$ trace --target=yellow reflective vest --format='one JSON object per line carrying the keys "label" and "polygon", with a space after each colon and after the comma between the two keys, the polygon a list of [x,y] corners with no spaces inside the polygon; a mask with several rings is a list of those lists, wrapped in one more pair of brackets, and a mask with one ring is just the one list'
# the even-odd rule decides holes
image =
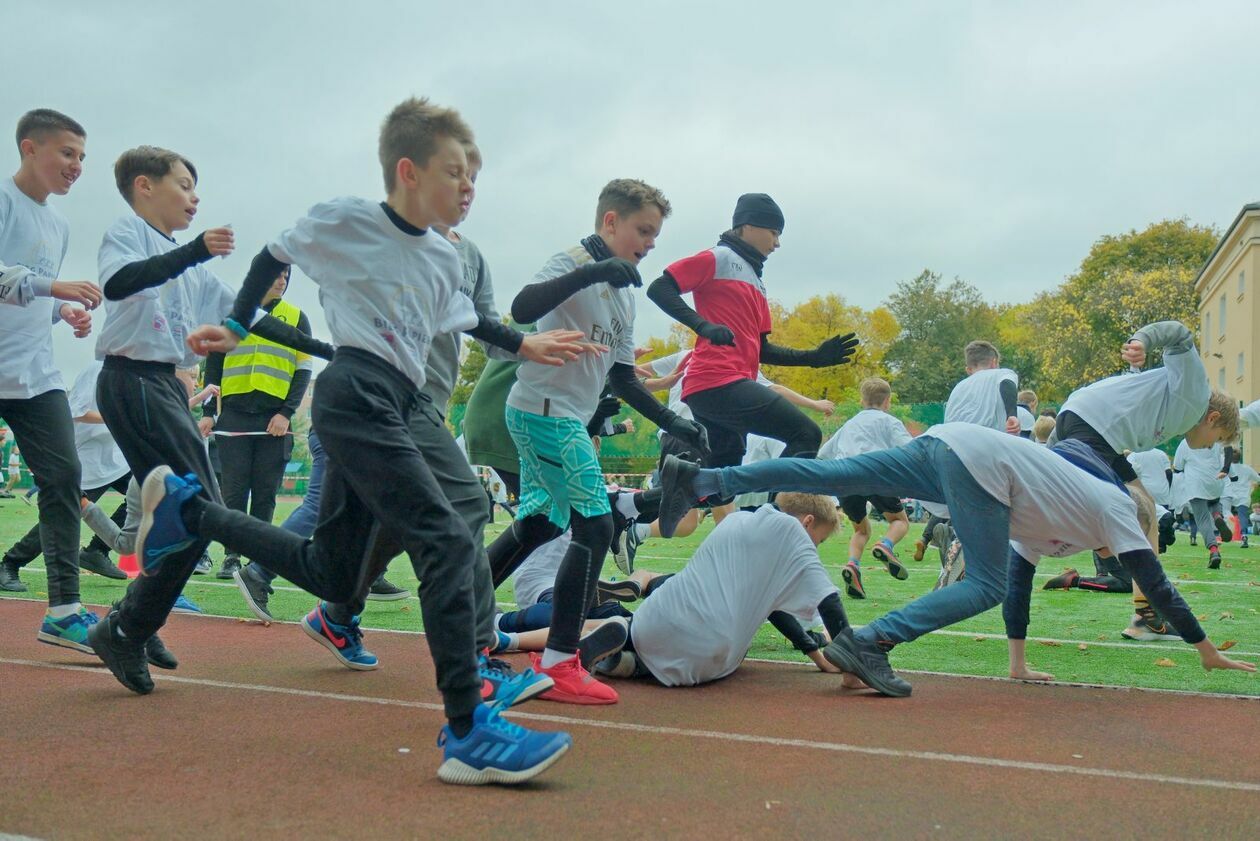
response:
{"label": "yellow reflective vest", "polygon": [[[298,363],[310,358],[305,354],[300,354],[289,348],[260,337],[252,333],[225,357],[220,392],[225,397],[259,390],[283,400],[287,397]],[[300,309],[281,298],[269,314],[296,328],[301,315]]]}

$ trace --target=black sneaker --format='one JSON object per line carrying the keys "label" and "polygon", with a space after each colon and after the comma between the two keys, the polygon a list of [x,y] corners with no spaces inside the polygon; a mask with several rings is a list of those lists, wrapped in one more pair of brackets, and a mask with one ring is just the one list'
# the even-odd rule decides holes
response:
{"label": "black sneaker", "polygon": [[18,569],[20,568],[15,564],[7,561],[0,562],[0,590],[11,592],[25,592],[28,590],[27,586],[20,581]]}
{"label": "black sneaker", "polygon": [[695,505],[697,501],[693,488],[694,480],[700,470],[699,466],[672,455],[667,455],[660,470],[662,497],[660,501],[658,524],[662,537],[669,538],[673,536],[678,523]]}
{"label": "black sneaker", "polygon": [[254,564],[235,570],[233,577],[250,610],[258,618],[266,622],[272,621],[273,617],[268,608],[269,595],[274,592],[272,588],[254,568]]}
{"label": "black sneaker", "polygon": [[156,632],[145,642],[145,652],[148,663],[159,668],[167,670],[175,670],[178,666],[178,660],[166,647]]}
{"label": "black sneaker", "polygon": [[115,580],[127,580],[127,575],[110,561],[107,553],[91,549],[81,549],[79,555],[79,565],[81,570],[97,574]]}
{"label": "black sneaker", "polygon": [[383,574],[372,583],[367,599],[378,601],[391,601],[405,599],[409,596],[409,592],[392,584]]}
{"label": "black sneaker", "polygon": [[1213,570],[1219,569],[1222,561],[1222,557],[1218,548],[1216,547],[1212,547],[1209,553],[1209,558],[1208,569]]}
{"label": "black sneaker", "polygon": [[194,575],[204,575],[209,574],[212,570],[212,561],[208,552],[203,552],[194,569]]}
{"label": "black sneaker", "polygon": [[235,572],[241,568],[241,563],[240,556],[233,553],[228,553],[225,557],[220,568],[215,577],[220,580],[233,580]]}
{"label": "black sneaker", "polygon": [[843,671],[857,676],[870,687],[887,696],[894,697],[908,697],[912,691],[911,684],[897,676],[890,666],[887,655],[876,643],[857,640],[850,629],[846,629],[834,638],[830,644],[823,649],[823,655],[831,663]]}
{"label": "black sneaker", "polygon": [[1223,517],[1215,519],[1216,528],[1221,540],[1225,542],[1230,542],[1233,537],[1232,529],[1225,519]]}
{"label": "black sneaker", "polygon": [[105,618],[91,628],[88,633],[88,640],[95,653],[109,668],[119,682],[132,691],[142,695],[152,693],[154,686],[148,667],[145,642],[128,639],[121,636],[117,627],[118,611],[111,611]]}
{"label": "black sneaker", "polygon": [[642,597],[640,585],[635,580],[625,579],[616,581],[600,579],[597,583],[597,594],[600,602],[612,600],[620,602],[632,602],[638,600]]}
{"label": "black sneaker", "polygon": [[1059,575],[1053,577],[1044,584],[1042,590],[1067,590],[1077,587],[1082,575],[1074,568],[1067,568]]}
{"label": "black sneaker", "polygon": [[1162,618],[1152,607],[1146,606],[1137,609],[1137,613],[1133,616],[1130,626],[1120,632],[1124,638],[1135,641],[1181,640],[1181,638],[1172,625]]}
{"label": "black sneaker", "polygon": [[629,620],[624,617],[614,617],[605,621],[594,630],[580,639],[578,651],[579,662],[588,673],[597,663],[621,651],[629,638]]}

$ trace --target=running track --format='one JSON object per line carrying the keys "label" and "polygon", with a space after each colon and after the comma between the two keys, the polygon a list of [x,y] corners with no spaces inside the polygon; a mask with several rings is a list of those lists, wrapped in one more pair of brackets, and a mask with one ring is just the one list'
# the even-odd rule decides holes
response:
{"label": "running track", "polygon": [[442,719],[422,636],[370,631],[368,639],[384,666],[372,674],[345,671],[294,626],[175,615],[162,635],[183,663],[175,674],[154,670],[159,687],[148,697],[133,696],[87,657],[35,642],[42,605],[28,600],[0,600],[0,804],[0,832],[42,838],[297,837],[443,838],[688,837],[779,837],[1020,838],[1260,837],[1260,702],[1246,699],[916,676],[914,697],[898,701],[842,691],[836,678],[802,667],[750,662],[729,680],[701,688],[669,690],[640,682],[617,682],[623,702],[610,708],[583,708],[533,701],[513,715],[533,727],[569,729],[575,748],[533,785],[521,789],[448,787],[436,781],[436,733]]}

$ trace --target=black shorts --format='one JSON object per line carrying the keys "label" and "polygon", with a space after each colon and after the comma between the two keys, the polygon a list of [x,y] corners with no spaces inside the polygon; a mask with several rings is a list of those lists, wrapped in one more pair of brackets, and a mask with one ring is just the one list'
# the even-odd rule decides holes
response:
{"label": "black shorts", "polygon": [[880,514],[896,514],[904,511],[904,506],[900,499],[891,497],[854,495],[841,498],[840,507],[848,519],[855,524],[859,523],[868,516],[868,504],[873,505]]}
{"label": "black shorts", "polygon": [[1132,465],[1125,456],[1116,452],[1099,432],[1072,411],[1060,412],[1056,419],[1055,433],[1058,440],[1062,441],[1071,439],[1080,441],[1090,447],[1117,475],[1125,485],[1139,480]]}

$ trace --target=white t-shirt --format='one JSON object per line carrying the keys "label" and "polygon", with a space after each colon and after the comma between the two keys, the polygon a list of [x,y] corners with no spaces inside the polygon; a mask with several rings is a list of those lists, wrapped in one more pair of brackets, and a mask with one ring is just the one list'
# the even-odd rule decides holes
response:
{"label": "white t-shirt", "polygon": [[1211,388],[1197,350],[1192,345],[1188,351],[1164,355],[1162,367],[1137,373],[1120,374],[1099,381],[1073,392],[1060,410],[1073,412],[1097,431],[1117,453],[1127,450],[1138,452],[1152,449],[1170,438],[1184,433],[1200,421],[1207,409]]}
{"label": "white t-shirt", "polygon": [[1036,418],[1028,408],[1018,404],[1016,417],[1019,419],[1021,432],[1031,432],[1035,426]]}
{"label": "white t-shirt", "polygon": [[[121,478],[129,472],[129,466],[104,423],[89,423],[76,420],[74,426],[76,449],[82,468],[81,486],[85,491],[104,487]],[[89,412],[99,412],[96,396],[97,381],[104,363],[97,360],[89,364],[74,382],[68,394],[71,416],[77,419]]]}
{"label": "white t-shirt", "polygon": [[862,410],[847,421],[820,447],[818,459],[829,459],[846,458],[871,452],[898,447],[910,443],[912,439],[903,423],[890,414],[881,410],[869,408]]}
{"label": "white t-shirt", "polygon": [[1222,505],[1233,511],[1240,506],[1250,507],[1252,490],[1255,484],[1260,481],[1260,476],[1255,469],[1245,463],[1236,463],[1230,466],[1229,479],[1223,481]]}
{"label": "white t-shirt", "polygon": [[1170,460],[1166,453],[1156,448],[1141,452],[1132,452],[1127,457],[1142,484],[1156,503],[1165,507],[1171,507],[1170,484],[1166,472],[1171,466]]}
{"label": "white t-shirt", "polygon": [[56,280],[68,247],[69,229],[65,218],[52,205],[37,203],[18,188],[12,177],[0,179],[0,399],[26,399],[54,390],[65,390],[64,381],[54,362],[51,327],[59,319],[58,310],[62,302],[51,299],[52,282]]}
{"label": "white t-shirt", "polygon": [[950,423],[932,427],[923,434],[946,442],[981,487],[1010,510],[1010,537],[1012,545],[1025,559],[1035,563],[1042,556],[1061,557],[1106,546],[1118,554],[1150,547],[1138,525],[1135,503],[1119,487],[1092,476],[1049,449],[1023,438],[964,423]]}
{"label": "white t-shirt", "polygon": [[949,396],[944,415],[945,423],[958,422],[976,424],[1001,431],[1005,429],[1008,416],[999,388],[1001,382],[1008,380],[1018,387],[1018,375],[1010,369],[998,368],[978,370],[959,382]]}
{"label": "white t-shirt", "polygon": [[[517,370],[517,379],[508,396],[507,404],[521,411],[541,415],[576,418],[585,424],[594,414],[609,371],[614,363],[634,364],[633,324],[635,316],[635,303],[631,288],[616,288],[606,283],[597,283],[581,290],[538,319],[536,325],[539,332],[557,329],[576,330],[584,334],[585,340],[609,347],[609,352],[602,354],[582,354],[578,359],[559,367],[524,361]],[[532,280],[536,283],[560,277],[593,260],[588,252],[580,245],[553,256]]]}
{"label": "white t-shirt", "polygon": [[1245,427],[1251,427],[1260,426],[1260,400],[1257,400],[1240,409],[1240,415],[1241,425]]}
{"label": "white t-shirt", "polygon": [[[693,351],[685,349],[647,363],[658,377],[668,376],[676,370]],[[682,391],[686,371],[668,391],[667,407],[681,417],[689,420],[694,418],[689,406],[682,399]],[[658,438],[664,434],[664,430],[658,430]]]}
{"label": "white t-shirt", "polygon": [[781,610],[810,623],[821,600],[837,590],[820,563],[817,549],[798,520],[767,505],[755,512],[735,512],[724,519],[701,545],[683,570],[656,588],[637,610],[630,626],[636,654],[659,681],[668,686],[694,685],[722,678],[737,669],[757,631],[773,611]]}
{"label": "white t-shirt", "polygon": [[[750,433],[746,438],[746,448],[741,464],[746,465],[777,458],[782,454],[786,447],[785,442]],[[765,492],[758,493],[746,493],[737,495],[733,503],[736,508],[743,508],[764,505],[769,500],[769,494]]]}
{"label": "white t-shirt", "polygon": [[1224,447],[1218,442],[1210,448],[1192,449],[1184,438],[1176,450],[1173,460],[1173,470],[1181,471],[1179,493],[1173,500],[1183,502],[1195,499],[1213,500],[1221,498],[1223,480],[1218,477],[1224,465]]}
{"label": "white t-shirt", "polygon": [[[203,263],[191,267],[161,285],[143,290],[118,301],[106,300],[104,304],[106,319],[96,344],[96,359],[115,354],[135,360],[169,363],[182,368],[194,367],[202,360],[184,345],[188,332],[203,324],[217,324],[230,313],[236,295],[225,283],[207,269]],[[180,245],[159,232],[138,216],[133,215],[116,220],[105,232],[98,254],[99,283],[103,287],[123,266],[172,251]]]}
{"label": "white t-shirt", "polygon": [[473,329],[479,321],[472,300],[462,292],[463,270],[455,247],[435,230],[416,235],[402,231],[377,203],[355,197],[342,197],[313,206],[306,215],[267,246],[277,260],[296,265],[317,284],[333,345],[362,349],[389,363],[413,382],[418,389],[424,388],[428,355],[435,335]]}
{"label": "white t-shirt", "polygon": [[513,590],[518,608],[523,610],[538,603],[540,595],[546,590],[554,587],[557,572],[572,540],[571,531],[567,531],[560,536],[540,546],[531,553],[512,575]]}

